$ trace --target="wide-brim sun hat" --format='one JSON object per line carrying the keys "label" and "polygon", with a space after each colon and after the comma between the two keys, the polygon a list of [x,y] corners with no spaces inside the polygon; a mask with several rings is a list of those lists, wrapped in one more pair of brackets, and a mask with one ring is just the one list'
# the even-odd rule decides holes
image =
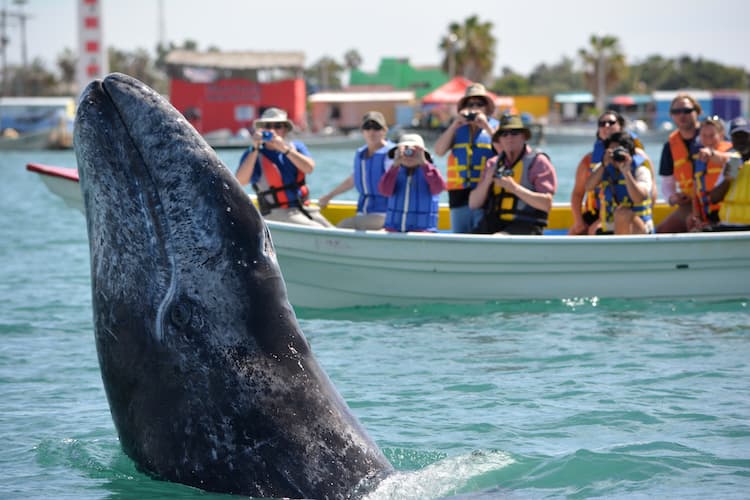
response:
{"label": "wide-brim sun hat", "polygon": [[503,131],[514,130],[522,130],[527,141],[531,136],[531,131],[523,122],[519,115],[512,115],[506,114],[501,117],[499,126],[498,127],[493,134],[492,139],[493,141],[497,141]]}
{"label": "wide-brim sun hat", "polygon": [[487,116],[492,116],[495,110],[495,104],[492,98],[488,94],[485,87],[480,83],[474,83],[466,88],[465,95],[457,102],[457,110],[460,111],[465,108],[466,101],[472,98],[480,98],[485,99],[487,112],[486,113]]}
{"label": "wide-brim sun hat", "polygon": [[256,119],[253,123],[253,128],[264,128],[264,124],[269,123],[285,123],[288,129],[291,130],[294,128],[293,122],[289,120],[286,112],[280,108],[271,107],[264,111],[259,119]]}
{"label": "wide-brim sun hat", "polygon": [[418,134],[404,134],[399,138],[399,142],[392,148],[388,152],[388,157],[393,158],[397,149],[401,147],[417,147],[424,150],[425,156],[427,160],[431,163],[433,162],[430,152],[426,149],[423,138]]}

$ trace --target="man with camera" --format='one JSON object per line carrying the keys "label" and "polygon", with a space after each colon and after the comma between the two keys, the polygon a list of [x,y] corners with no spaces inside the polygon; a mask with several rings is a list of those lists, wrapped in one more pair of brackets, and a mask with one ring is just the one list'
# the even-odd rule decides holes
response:
{"label": "man with camera", "polygon": [[319,210],[308,206],[309,191],[306,182],[306,175],[311,173],[315,167],[315,163],[305,145],[299,141],[287,141],[287,134],[293,130],[293,123],[288,119],[285,111],[272,107],[264,111],[260,119],[254,121],[253,144],[242,154],[236,176],[242,186],[251,183],[257,195],[259,209],[264,217],[269,220],[315,226],[332,227],[331,223],[320,214]]}
{"label": "man with camera", "polygon": [[454,233],[470,233],[482,217],[482,210],[471,210],[468,205],[469,195],[471,191],[477,184],[488,159],[496,153],[492,150],[491,137],[498,124],[496,119],[491,117],[495,109],[495,103],[482,84],[476,83],[467,87],[464,96],[457,103],[458,115],[436,141],[434,149],[436,154],[442,156],[450,152],[447,164],[447,181],[451,222],[451,228]]}
{"label": "man with camera", "polygon": [[604,141],[605,152],[603,160],[586,181],[585,190],[590,191],[599,188],[601,201],[600,214],[601,227],[596,234],[649,234],[654,232],[651,206],[652,176],[650,170],[645,164],[645,158],[636,152],[634,141],[630,133],[616,132]]}
{"label": "man with camera", "polygon": [[728,160],[714,188],[709,195],[712,203],[722,203],[719,212],[719,224],[706,230],[725,231],[750,230],[750,121],[743,117],[739,117],[732,120],[730,124],[730,137],[735,151]]}
{"label": "man with camera", "polygon": [[504,233],[508,234],[541,235],[548,222],[548,215],[552,207],[554,194],[557,187],[556,171],[546,154],[533,151],[526,143],[532,134],[517,115],[504,115],[501,119],[499,126],[492,136],[492,143],[498,155],[488,160],[478,184],[470,193],[469,208],[483,210],[483,217],[474,232],[484,234]]}

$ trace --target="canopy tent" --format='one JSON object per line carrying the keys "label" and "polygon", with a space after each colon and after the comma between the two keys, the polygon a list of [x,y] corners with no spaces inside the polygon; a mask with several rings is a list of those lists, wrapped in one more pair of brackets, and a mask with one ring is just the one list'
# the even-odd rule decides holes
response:
{"label": "canopy tent", "polygon": [[[475,83],[461,76],[457,76],[423,97],[422,102],[423,105],[435,105],[444,104],[455,105],[465,94],[466,88]],[[500,96],[488,91],[487,94],[494,102],[498,111],[514,110],[514,101],[512,97],[504,96]]]}

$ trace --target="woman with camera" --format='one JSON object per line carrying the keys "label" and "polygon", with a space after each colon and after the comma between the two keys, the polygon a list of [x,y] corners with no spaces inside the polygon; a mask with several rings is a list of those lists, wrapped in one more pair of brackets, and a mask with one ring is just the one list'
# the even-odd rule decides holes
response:
{"label": "woman with camera", "polygon": [[[597,190],[586,192],[585,187],[586,181],[593,170],[599,166],[603,159],[605,150],[604,140],[614,133],[625,132],[625,117],[613,110],[607,110],[599,116],[597,123],[597,130],[593,147],[580,161],[576,170],[575,181],[571,194],[571,210],[573,217],[573,225],[569,230],[568,235],[594,235],[600,227],[599,218],[600,198]],[[642,143],[632,132],[627,132],[633,137],[636,148],[636,153],[644,158],[644,165],[648,167],[651,172],[652,184],[651,198],[652,202],[656,199],[658,194],[652,162],[645,152]]]}
{"label": "woman with camera", "polygon": [[311,173],[315,167],[315,163],[303,142],[287,140],[287,135],[293,130],[293,124],[287,117],[287,113],[280,109],[271,107],[267,109],[254,124],[253,144],[242,154],[236,176],[242,186],[251,183],[257,195],[259,209],[264,217],[269,220],[315,226],[332,227],[331,223],[321,215],[318,209],[309,206],[308,196],[309,192],[306,182],[306,175]]}
{"label": "woman with camera", "polygon": [[484,169],[487,160],[495,154],[492,148],[491,137],[499,122],[491,116],[495,110],[494,101],[482,84],[476,83],[467,87],[464,96],[457,103],[457,116],[435,142],[435,153],[440,156],[450,153],[447,163],[447,182],[452,233],[470,233],[482,217],[482,210],[473,210],[468,206],[469,194],[476,185]]}
{"label": "woman with camera", "polygon": [[483,217],[474,232],[484,234],[503,233],[508,234],[541,235],[548,222],[548,216],[553,204],[553,197],[557,187],[556,171],[546,154],[533,151],[526,143],[532,134],[517,115],[504,115],[492,138],[493,147],[498,151],[498,155],[488,161],[478,185],[470,193],[469,204],[470,208],[483,210]]}
{"label": "woman with camera", "polygon": [[379,185],[379,192],[388,198],[384,230],[391,232],[437,232],[439,194],[446,189],[446,184],[439,170],[434,166],[430,153],[426,151],[422,137],[417,134],[404,134],[395,147],[389,150],[388,156],[393,159],[393,164],[381,179]]}
{"label": "woman with camera", "polygon": [[617,132],[604,141],[605,150],[602,162],[591,174],[584,185],[587,192],[598,188],[600,195],[600,218],[601,226],[596,234],[649,234],[654,232],[651,207],[652,176],[643,156],[637,154],[633,138],[627,133]]}

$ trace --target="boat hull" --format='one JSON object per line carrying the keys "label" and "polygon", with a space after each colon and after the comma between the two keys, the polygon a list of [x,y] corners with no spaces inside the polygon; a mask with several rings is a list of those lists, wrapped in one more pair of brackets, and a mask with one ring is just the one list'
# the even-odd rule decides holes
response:
{"label": "boat hull", "polygon": [[592,297],[605,298],[724,299],[750,296],[750,232],[730,233],[592,237],[546,236],[542,237],[433,234],[393,234],[310,228],[271,222],[270,227],[291,302],[298,307],[324,308],[431,303],[483,303],[500,300],[553,299]]}
{"label": "boat hull", "polygon": [[[621,236],[568,236],[560,234],[543,236],[459,235],[447,233],[393,233],[320,228],[267,221],[286,283],[290,302],[297,307],[324,308],[431,303],[482,303],[505,300],[585,298],[692,299],[733,299],[750,297],[750,232],[698,233]],[[39,174],[49,189],[63,198],[69,206],[83,210],[76,169],[29,164],[26,168]],[[569,206],[556,204],[550,215],[551,228],[561,234],[572,222]],[[333,223],[352,215],[355,209],[354,203],[343,202],[330,204],[323,212]],[[658,222],[669,212],[669,207],[658,204],[654,213]],[[449,223],[448,209],[442,206],[439,225],[444,229]]]}

